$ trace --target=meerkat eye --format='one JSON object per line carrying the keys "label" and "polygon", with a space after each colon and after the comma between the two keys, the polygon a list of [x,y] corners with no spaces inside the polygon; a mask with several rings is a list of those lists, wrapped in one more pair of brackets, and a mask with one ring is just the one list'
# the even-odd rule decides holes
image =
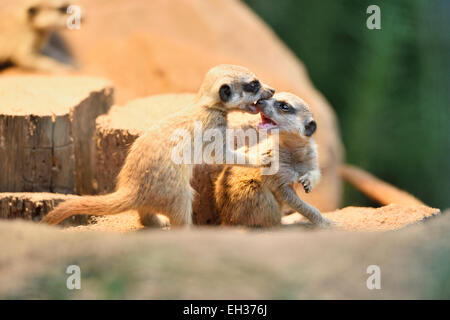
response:
{"label": "meerkat eye", "polygon": [[68,12],[67,13],[69,6],[65,5],[60,7],[59,6],[58,11],[63,14],[67,14]]}
{"label": "meerkat eye", "polygon": [[244,91],[253,93],[257,93],[259,90],[261,86],[260,82],[257,80],[255,80],[248,83],[243,86]]}
{"label": "meerkat eye", "polygon": [[291,111],[291,107],[286,103],[284,102],[280,102],[278,106],[281,110],[286,112]]}
{"label": "meerkat eye", "polygon": [[30,7],[28,10],[28,15],[31,16],[31,17],[36,15],[38,11],[38,7]]}
{"label": "meerkat eye", "polygon": [[310,136],[316,131],[317,125],[315,121],[313,120],[312,120],[306,124],[305,127],[305,135],[309,137]]}
{"label": "meerkat eye", "polygon": [[219,92],[220,97],[223,102],[226,102],[230,100],[232,93],[230,86],[226,84],[225,84],[220,87]]}

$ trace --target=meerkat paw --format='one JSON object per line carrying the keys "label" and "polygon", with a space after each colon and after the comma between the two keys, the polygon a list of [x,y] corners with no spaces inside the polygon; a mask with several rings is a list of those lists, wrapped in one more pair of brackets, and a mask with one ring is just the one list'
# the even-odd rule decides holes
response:
{"label": "meerkat paw", "polygon": [[308,172],[299,178],[299,181],[302,185],[306,193],[307,193],[311,192],[320,179],[320,171],[316,170],[314,170]]}
{"label": "meerkat paw", "polygon": [[341,226],[340,223],[337,222],[333,220],[328,219],[324,217],[321,222],[316,225],[320,228],[327,229],[336,229],[340,227]]}
{"label": "meerkat paw", "polygon": [[312,186],[310,181],[307,176],[308,175],[302,175],[304,176],[300,177],[299,181],[302,185],[306,193],[308,193],[312,190]]}

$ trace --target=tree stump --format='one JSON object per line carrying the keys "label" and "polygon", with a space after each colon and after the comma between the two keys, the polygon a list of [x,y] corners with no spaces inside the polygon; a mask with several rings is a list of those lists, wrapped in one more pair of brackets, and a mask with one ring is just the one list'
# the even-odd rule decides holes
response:
{"label": "tree stump", "polygon": [[93,157],[94,143],[92,139],[97,116],[108,111],[113,101],[113,89],[109,81],[101,79],[84,77],[16,76],[0,77],[0,162],[2,166],[0,180],[0,192],[51,192],[88,194],[94,192],[93,174],[95,170],[95,162]]}
{"label": "tree stump", "polygon": [[[61,202],[70,199],[76,198],[78,196],[50,193],[0,193],[0,219],[21,219],[33,221],[40,221],[46,214],[52,210]],[[60,224],[64,225],[74,225],[87,224],[89,220],[89,216],[83,216],[73,216],[65,220]]]}

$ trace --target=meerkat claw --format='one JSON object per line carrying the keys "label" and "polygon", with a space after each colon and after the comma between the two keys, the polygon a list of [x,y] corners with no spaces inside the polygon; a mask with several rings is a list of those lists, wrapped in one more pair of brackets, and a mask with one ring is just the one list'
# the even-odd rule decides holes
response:
{"label": "meerkat claw", "polygon": [[299,181],[302,185],[306,193],[307,193],[311,192],[312,188],[311,183],[308,178],[305,177],[305,176],[301,176],[303,177],[300,177]]}

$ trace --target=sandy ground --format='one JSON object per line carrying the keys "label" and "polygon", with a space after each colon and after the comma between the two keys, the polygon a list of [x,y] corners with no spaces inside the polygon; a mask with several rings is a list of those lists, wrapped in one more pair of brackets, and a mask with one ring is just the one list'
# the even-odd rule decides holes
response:
{"label": "sandy ground", "polygon": [[[327,217],[339,223],[339,229],[349,231],[379,231],[396,230],[411,224],[417,223],[440,213],[439,209],[436,209],[425,206],[405,207],[393,204],[379,208],[351,207],[323,214]],[[129,211],[121,214],[111,216],[93,217],[91,223],[87,225],[73,226],[64,229],[67,231],[92,231],[115,232],[121,233],[139,230],[143,228],[137,213],[133,211]],[[283,226],[291,226],[296,225],[308,227],[311,226],[304,217],[297,213],[294,213],[283,218]],[[244,231],[246,228],[237,228]]]}
{"label": "sandy ground", "polygon": [[[233,228],[199,228],[193,231],[181,230],[167,232],[152,230],[125,233],[75,232],[65,232],[52,227],[19,221],[0,221],[0,298],[115,299],[289,299],[371,298],[376,299],[396,298],[400,299],[435,298],[450,298],[450,215],[442,214],[423,223],[413,225],[397,231],[377,232],[355,232],[324,230],[313,230],[295,227],[272,230],[255,230],[246,232]],[[81,270],[81,290],[68,290],[66,286],[67,277],[66,270],[69,265],[78,265]],[[381,290],[369,290],[366,285],[369,275],[366,268],[371,265],[379,266],[381,273]]]}

